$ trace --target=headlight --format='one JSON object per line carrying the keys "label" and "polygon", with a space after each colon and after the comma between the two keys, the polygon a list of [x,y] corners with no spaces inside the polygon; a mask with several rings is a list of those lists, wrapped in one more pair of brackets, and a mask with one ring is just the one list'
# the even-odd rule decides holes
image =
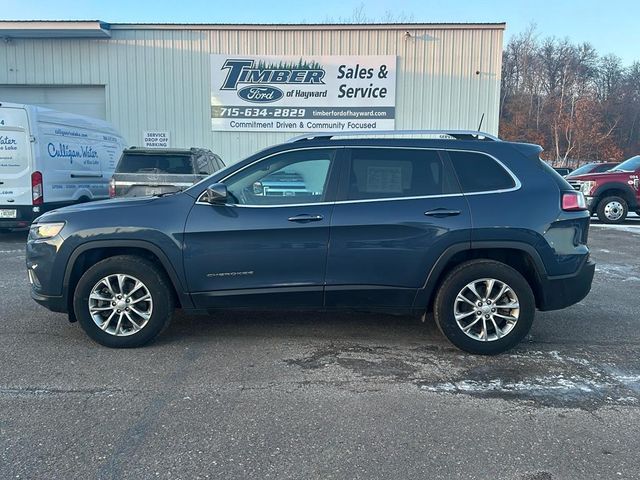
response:
{"label": "headlight", "polygon": [[65,224],[64,222],[58,222],[54,223],[45,223],[35,224],[30,227],[29,239],[34,240],[39,240],[51,238],[59,234],[63,228]]}
{"label": "headlight", "polygon": [[585,181],[581,183],[581,188],[580,190],[583,194],[588,195],[590,194],[595,185],[595,181]]}

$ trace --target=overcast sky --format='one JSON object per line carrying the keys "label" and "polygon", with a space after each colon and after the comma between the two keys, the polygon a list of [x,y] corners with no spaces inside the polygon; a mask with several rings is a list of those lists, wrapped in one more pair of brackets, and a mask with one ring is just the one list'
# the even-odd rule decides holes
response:
{"label": "overcast sky", "polygon": [[613,53],[621,57],[626,65],[640,58],[640,0],[542,0],[534,1],[512,0],[381,0],[334,0],[308,1],[249,0],[235,1],[200,0],[0,0],[0,20],[65,19],[99,19],[107,22],[186,23],[309,23],[343,19],[351,16],[356,7],[365,4],[364,14],[374,20],[384,19],[388,10],[398,18],[409,18],[416,22],[507,22],[507,37],[522,31],[534,22],[541,36],[569,37],[574,42],[591,42],[601,54]]}

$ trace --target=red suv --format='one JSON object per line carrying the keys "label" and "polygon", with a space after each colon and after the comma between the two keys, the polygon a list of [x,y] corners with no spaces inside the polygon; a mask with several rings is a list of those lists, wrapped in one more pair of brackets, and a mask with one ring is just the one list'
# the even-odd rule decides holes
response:
{"label": "red suv", "polygon": [[601,173],[591,173],[582,175],[572,176],[568,181],[576,190],[580,191],[585,195],[588,207],[592,214],[596,212],[601,222],[613,224],[623,222],[630,210],[640,214],[640,191],[639,187],[640,167],[640,154],[625,161],[611,170]]}

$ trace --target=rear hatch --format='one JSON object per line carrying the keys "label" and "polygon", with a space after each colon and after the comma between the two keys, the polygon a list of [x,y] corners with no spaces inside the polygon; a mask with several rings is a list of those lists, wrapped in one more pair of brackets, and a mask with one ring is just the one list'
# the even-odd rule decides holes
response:
{"label": "rear hatch", "polygon": [[32,205],[31,180],[31,173],[32,155],[28,129],[27,111],[20,108],[0,107],[0,210],[0,218],[16,218],[15,207]]}
{"label": "rear hatch", "polygon": [[112,179],[112,187],[117,197],[125,196],[129,197],[153,195],[184,190],[204,177],[203,175],[196,175],[193,166],[192,156],[189,152],[181,153],[165,153],[137,152],[124,151]]}

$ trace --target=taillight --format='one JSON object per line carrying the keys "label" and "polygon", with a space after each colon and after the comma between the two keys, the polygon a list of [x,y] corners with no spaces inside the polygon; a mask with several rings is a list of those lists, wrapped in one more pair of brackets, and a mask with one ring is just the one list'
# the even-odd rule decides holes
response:
{"label": "taillight", "polygon": [[562,210],[567,211],[579,211],[587,209],[585,198],[582,192],[572,192],[562,192]]}
{"label": "taillight", "polygon": [[43,205],[43,182],[42,173],[38,171],[34,171],[31,176],[32,196],[32,205]]}
{"label": "taillight", "polygon": [[116,197],[116,191],[115,180],[112,178],[109,183],[109,197],[112,198]]}

